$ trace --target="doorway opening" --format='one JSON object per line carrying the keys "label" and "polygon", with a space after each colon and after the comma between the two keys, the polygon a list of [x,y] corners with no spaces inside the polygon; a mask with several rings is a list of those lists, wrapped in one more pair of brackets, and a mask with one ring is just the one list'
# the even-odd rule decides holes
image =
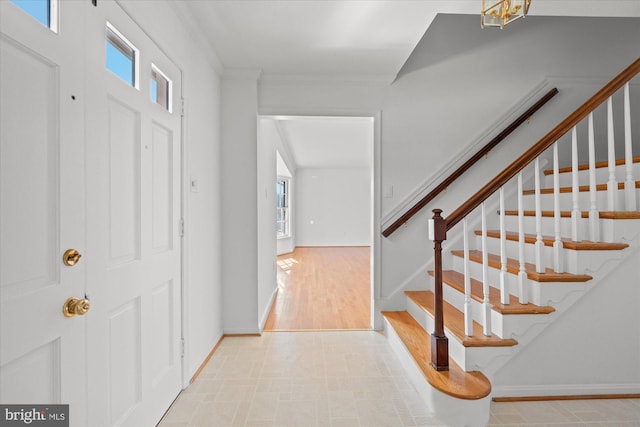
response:
{"label": "doorway opening", "polygon": [[[374,117],[299,116],[260,116],[259,121],[258,155],[259,261],[259,300],[264,302],[260,327],[266,331],[371,329],[372,324],[373,286],[374,150]],[[270,187],[273,192],[273,202],[269,198]]]}

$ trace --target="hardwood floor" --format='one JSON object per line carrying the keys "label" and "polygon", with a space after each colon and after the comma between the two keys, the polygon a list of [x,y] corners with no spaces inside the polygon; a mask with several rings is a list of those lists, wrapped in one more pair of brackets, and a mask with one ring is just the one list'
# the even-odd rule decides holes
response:
{"label": "hardwood floor", "polygon": [[370,329],[370,319],[371,287],[370,282],[370,247],[297,247],[293,253],[278,256],[278,278],[279,288],[277,296],[265,325],[265,330],[314,330],[337,329]]}

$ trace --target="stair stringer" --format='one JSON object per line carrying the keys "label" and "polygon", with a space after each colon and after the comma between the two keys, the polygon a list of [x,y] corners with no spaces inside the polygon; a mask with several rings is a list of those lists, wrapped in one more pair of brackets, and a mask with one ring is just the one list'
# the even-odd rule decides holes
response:
{"label": "stair stringer", "polygon": [[479,368],[493,383],[493,397],[503,397],[640,393],[640,323],[637,318],[637,309],[640,298],[640,287],[638,283],[638,262],[640,255],[637,238],[633,247],[627,249],[628,253],[619,263],[612,263],[593,273],[594,279],[584,292],[571,294],[557,304],[553,319],[534,335],[517,337],[519,344],[508,357],[497,358],[484,367]]}
{"label": "stair stringer", "polygon": [[[484,357],[480,360],[475,360],[467,364],[468,370],[478,370],[483,372],[492,382],[501,369],[513,359],[523,352],[529,351],[529,346],[536,343],[545,330],[553,325],[563,322],[563,318],[577,306],[583,298],[591,293],[594,288],[601,288],[611,280],[612,275],[622,268],[629,270],[624,273],[633,281],[637,282],[638,273],[637,268],[633,272],[634,262],[640,261],[640,235],[630,242],[630,247],[622,251],[624,255],[620,260],[611,259],[603,264],[599,270],[584,272],[594,277],[590,281],[580,284],[576,283],[574,289],[567,288],[565,295],[561,298],[554,301],[550,304],[557,310],[545,316],[540,316],[541,320],[531,325],[523,334],[510,336],[518,341],[518,345],[508,348],[508,352],[492,357]],[[639,378],[640,382],[640,364],[637,365]],[[640,340],[638,340],[638,349],[640,358]],[[637,290],[640,294],[640,285]],[[550,284],[540,283],[545,286]],[[640,325],[638,331],[640,337]]]}

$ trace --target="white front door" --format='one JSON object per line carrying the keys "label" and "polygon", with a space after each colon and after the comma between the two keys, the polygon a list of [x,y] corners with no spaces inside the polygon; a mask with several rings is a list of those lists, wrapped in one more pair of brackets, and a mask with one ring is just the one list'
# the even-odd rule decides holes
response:
{"label": "white front door", "polygon": [[[180,102],[181,72],[113,0],[99,0],[96,7],[89,1],[50,1],[57,8],[52,15],[57,32],[46,27],[9,0],[0,0],[0,140],[0,242],[0,403],[69,403],[71,427],[128,425],[138,427],[155,425],[181,389],[181,245],[179,231],[180,211],[181,119]],[[92,306],[85,316],[64,317],[61,306],[70,297],[87,298]],[[65,250],[76,249],[84,256],[75,266],[62,265]],[[126,82],[127,58],[132,58],[132,83]]]}
{"label": "white front door", "polygon": [[86,256],[73,266],[63,265],[63,255],[67,249],[75,249],[85,256],[84,153],[83,117],[84,113],[83,81],[82,8],[79,3],[69,2],[61,6],[59,22],[54,11],[51,15],[51,28],[10,1],[1,0],[0,8],[0,404],[70,404],[71,427],[87,426],[85,344],[86,316],[65,317],[62,313],[63,303],[70,297],[85,298]]}
{"label": "white front door", "polygon": [[181,72],[114,1],[100,0],[87,10],[85,42],[87,66],[86,150],[87,220],[87,293],[92,300],[91,316],[87,317],[89,400],[89,417],[92,426],[128,425],[137,427],[155,425],[181,389],[181,245],[179,231],[180,217],[181,111],[179,107]]}

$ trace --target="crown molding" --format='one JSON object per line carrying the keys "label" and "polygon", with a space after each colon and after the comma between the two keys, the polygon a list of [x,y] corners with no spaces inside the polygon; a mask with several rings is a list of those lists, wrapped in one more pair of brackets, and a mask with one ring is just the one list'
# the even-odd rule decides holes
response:
{"label": "crown molding", "polygon": [[182,0],[170,0],[167,3],[182,23],[185,30],[202,48],[202,53],[208,60],[216,72],[220,75],[224,73],[224,66],[217,54],[215,48],[200,25],[194,17],[186,2]]}
{"label": "crown molding", "polygon": [[262,69],[231,68],[225,68],[221,76],[222,80],[259,80],[262,74]]}
{"label": "crown molding", "polygon": [[360,85],[389,85],[395,80],[395,74],[304,74],[271,73],[264,73],[261,77],[261,82],[274,83],[293,83],[313,85],[329,84]]}

